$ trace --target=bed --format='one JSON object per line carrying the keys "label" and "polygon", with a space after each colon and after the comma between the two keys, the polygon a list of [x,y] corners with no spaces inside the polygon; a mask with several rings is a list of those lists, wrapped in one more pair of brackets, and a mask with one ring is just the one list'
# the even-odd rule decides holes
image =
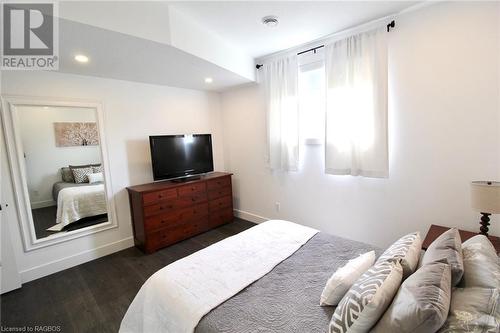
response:
{"label": "bed", "polygon": [[[140,290],[122,322],[121,332],[226,332],[304,332],[325,331],[333,312],[332,307],[319,307],[319,296],[323,287],[331,272],[359,254],[372,250],[380,252],[378,248],[365,244],[322,233],[316,230],[285,221],[274,220],[258,225],[174,263],[154,274]],[[243,258],[253,258],[251,262],[246,263],[241,266],[228,264],[234,255],[236,264]],[[200,267],[214,266],[219,268],[219,272],[199,271]],[[280,234],[281,230],[294,231],[290,240]],[[219,287],[229,292],[214,300],[212,295],[219,293]],[[269,262],[269,257],[284,249],[288,249]],[[244,282],[234,283],[238,278],[238,272],[242,272]],[[253,275],[253,270],[267,265],[267,268]],[[215,282],[207,280],[207,276],[219,275]],[[203,303],[197,303],[198,295],[205,295]],[[228,272],[234,272],[235,277],[227,276]],[[192,289],[201,286],[198,294]],[[172,285],[172,280],[179,280],[176,285]],[[177,292],[184,287],[185,293]],[[210,295],[207,301],[206,288]],[[166,313],[170,313],[172,318],[167,318]],[[220,263],[222,255],[226,259]],[[263,228],[272,229],[270,233]],[[170,308],[169,303],[177,305]],[[194,308],[194,312],[186,316]],[[214,257],[216,262],[210,262]]]}
{"label": "bed", "polygon": [[83,218],[88,217],[102,215],[107,213],[107,208],[104,183],[92,184],[85,183],[83,184],[60,182],[54,185],[53,190],[54,196],[57,202],[57,206],[56,225],[58,225],[62,228]]}
{"label": "bed", "polygon": [[[194,332],[198,333],[261,332],[327,332],[332,329],[332,314],[336,311],[336,306],[320,306],[320,296],[327,280],[339,268],[358,255],[371,251],[381,258],[394,246],[399,249],[401,240],[406,242],[409,235],[413,237],[419,233],[407,235],[396,242],[380,256],[383,251],[379,248],[366,244],[334,236],[286,221],[272,220],[258,225],[236,235],[223,240],[169,265],[155,273],[146,281],[129,307],[121,323],[120,332]],[[492,283],[492,287],[483,290],[488,297],[483,297],[483,304],[466,304],[466,311],[469,316],[464,324],[462,308],[470,296],[459,298],[462,291],[474,292],[480,288],[457,288],[457,300],[452,299],[448,322],[447,311],[441,314],[442,321],[434,332],[441,328],[440,332],[498,332],[500,327],[500,301],[500,280],[493,278],[487,283]],[[415,312],[419,320],[432,321],[417,310]],[[492,269],[500,273],[498,264]],[[420,329],[411,332],[432,332]],[[483,306],[482,310],[475,309],[476,305]],[[417,248],[420,254],[421,241]],[[437,261],[436,266],[445,264]],[[473,243],[470,248],[478,248]]]}

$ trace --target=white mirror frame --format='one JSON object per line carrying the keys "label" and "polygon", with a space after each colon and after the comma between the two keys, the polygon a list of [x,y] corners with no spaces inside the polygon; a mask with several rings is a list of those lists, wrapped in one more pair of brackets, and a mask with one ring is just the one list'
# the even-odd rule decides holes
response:
{"label": "white mirror frame", "polygon": [[[21,233],[25,252],[49,246],[113,228],[118,226],[115,209],[105,136],[103,111],[101,103],[90,101],[18,96],[4,95],[1,98],[1,121],[3,126],[9,162]],[[36,106],[92,108],[96,110],[96,120],[99,134],[102,164],[104,168],[104,177],[108,214],[108,221],[95,225],[71,231],[56,234],[40,239],[36,238],[27,184],[22,144],[16,111],[17,106]]]}

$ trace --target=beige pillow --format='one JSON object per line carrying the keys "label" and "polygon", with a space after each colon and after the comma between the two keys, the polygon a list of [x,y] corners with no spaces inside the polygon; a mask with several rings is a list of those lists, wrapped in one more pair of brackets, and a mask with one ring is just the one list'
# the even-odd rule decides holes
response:
{"label": "beige pillow", "polygon": [[402,280],[402,268],[399,261],[394,262],[384,261],[373,266],[358,279],[345,295],[337,307],[330,322],[329,329],[329,333],[345,333],[368,332],[376,323],[390,304],[400,285]]}
{"label": "beige pillow", "polygon": [[462,279],[460,283],[460,287],[473,287],[496,288],[500,288],[500,259],[497,255],[494,247],[486,236],[482,235],[477,235],[462,244],[462,248],[464,271]]}
{"label": "beige pillow", "polygon": [[337,305],[355,281],[373,265],[375,261],[375,251],[371,251],[361,255],[354,259],[349,260],[347,264],[337,270],[328,280],[320,298],[320,306],[333,305]]}
{"label": "beige pillow", "polygon": [[403,279],[407,278],[410,275],[416,270],[419,261],[422,242],[419,232],[416,232],[409,234],[402,237],[394,243],[377,259],[377,263],[385,261],[396,261],[400,260],[401,265],[403,270]]}
{"label": "beige pillow", "polygon": [[422,266],[432,262],[447,260],[446,261],[451,266],[452,282],[452,287],[456,286],[460,281],[462,277],[464,269],[461,245],[461,239],[458,231],[456,228],[452,228],[442,234],[431,243],[422,258]]}
{"label": "beige pillow", "polygon": [[451,293],[451,273],[450,266],[446,263],[435,262],[423,266],[405,280],[399,289],[392,303],[372,331],[374,333],[396,332],[401,333],[409,332],[416,333],[422,333],[435,332],[443,325],[447,318],[450,305]]}
{"label": "beige pillow", "polygon": [[500,289],[495,289],[471,287],[472,288],[455,288],[452,292],[452,298],[448,317],[444,325],[438,332],[441,333],[496,333],[500,332]]}

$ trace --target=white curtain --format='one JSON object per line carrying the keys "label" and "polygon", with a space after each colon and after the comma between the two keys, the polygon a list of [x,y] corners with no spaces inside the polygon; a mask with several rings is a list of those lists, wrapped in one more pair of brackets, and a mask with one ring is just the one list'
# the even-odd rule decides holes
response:
{"label": "white curtain", "polygon": [[266,93],[267,111],[268,158],[269,167],[273,170],[290,171],[296,171],[298,167],[299,151],[299,124],[298,101],[298,70],[297,55],[290,56],[270,61],[264,64],[260,70],[261,78]]}
{"label": "white curtain", "polygon": [[380,28],[343,39],[326,46],[325,55],[327,94],[325,168],[327,173],[339,175],[350,175],[370,177],[388,177],[387,91],[387,33],[385,29]]}

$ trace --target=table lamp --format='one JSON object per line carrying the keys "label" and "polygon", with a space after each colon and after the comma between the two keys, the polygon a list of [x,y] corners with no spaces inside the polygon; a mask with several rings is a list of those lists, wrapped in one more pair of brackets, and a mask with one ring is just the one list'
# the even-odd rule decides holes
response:
{"label": "table lamp", "polygon": [[488,228],[490,220],[489,216],[492,214],[500,214],[500,182],[490,181],[473,181],[471,184],[471,205],[474,210],[480,212],[482,215],[480,225],[480,233],[484,235],[488,236]]}

